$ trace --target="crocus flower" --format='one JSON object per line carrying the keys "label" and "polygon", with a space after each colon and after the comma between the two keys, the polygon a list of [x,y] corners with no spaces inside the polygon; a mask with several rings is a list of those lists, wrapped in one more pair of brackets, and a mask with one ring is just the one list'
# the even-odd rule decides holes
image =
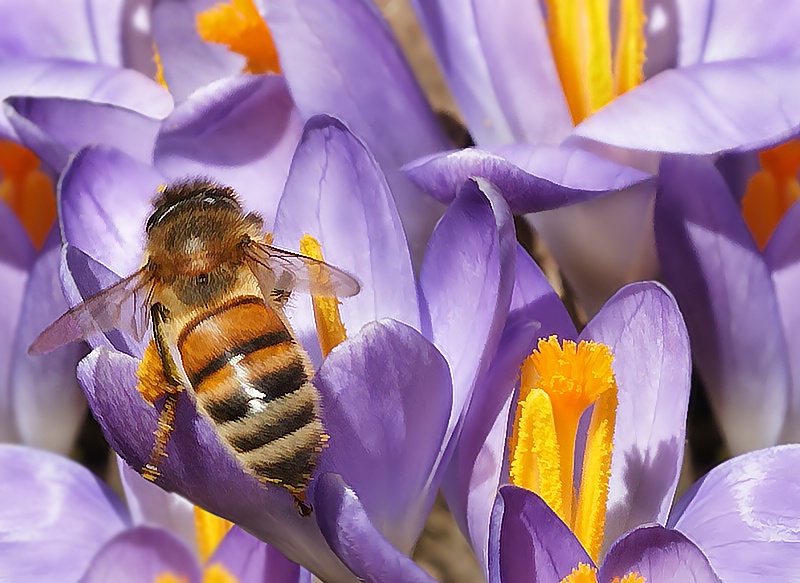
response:
{"label": "crocus flower", "polygon": [[[261,484],[247,473],[220,442],[212,423],[199,413],[188,397],[179,399],[174,431],[158,484],[241,525],[327,581],[351,580],[352,576],[341,561],[359,576],[398,581],[423,573],[407,556],[427,516],[477,377],[497,344],[511,294],[513,267],[513,223],[504,202],[487,186],[470,181],[432,236],[419,285],[426,304],[421,310],[404,233],[388,187],[369,151],[339,121],[321,116],[308,122],[277,209],[270,211],[266,197],[259,198],[254,184],[240,193],[244,204],[274,218],[274,243],[292,249],[306,232],[318,240],[326,260],[359,276],[363,291],[340,306],[341,320],[349,337],[327,354],[317,339],[311,307],[302,296],[291,301],[286,314],[317,369],[315,383],[322,394],[325,426],[331,438],[318,463],[318,476],[307,493],[315,517],[300,518],[286,490]],[[65,237],[65,286],[73,302],[139,267],[133,249],[141,249],[149,197],[166,178],[160,171],[107,148],[95,147],[80,152],[62,176],[59,207]],[[133,340],[111,333],[81,364],[78,372],[92,408],[113,448],[137,471],[149,458],[157,413],[136,391],[136,358],[142,349]],[[185,175],[176,155],[169,169],[173,176]],[[417,330],[424,330],[444,352],[444,356]],[[482,307],[475,318],[475,297]],[[225,179],[227,168],[214,173]],[[269,181],[266,171],[258,179]]]}
{"label": "crocus flower", "polygon": [[[708,161],[672,158],[662,162],[663,177],[656,203],[655,220],[656,239],[665,282],[674,292],[685,317],[692,342],[693,356],[728,445],[734,453],[800,440],[800,374],[796,356],[800,348],[796,334],[795,297],[799,285],[794,274],[798,260],[796,238],[800,210],[795,204],[781,219],[762,251],[757,245],[744,219],[737,200],[715,168]],[[770,211],[765,201],[765,214]]]}
{"label": "crocus flower", "polygon": [[679,581],[742,583],[756,579],[769,583],[792,580],[800,568],[800,513],[797,505],[800,482],[795,468],[800,459],[800,446],[792,445],[765,449],[732,459],[715,468],[689,489],[671,511],[666,525],[643,525],[628,532],[612,543],[601,564],[591,558],[573,533],[539,496],[522,488],[507,486],[501,488],[492,518],[489,582],[585,583],[629,581],[652,583]]}
{"label": "crocus flower", "polygon": [[[659,152],[704,155],[761,148],[783,142],[800,128],[798,38],[784,23],[796,18],[795,7],[766,3],[707,2],[703,3],[649,3],[649,15],[642,0],[619,2],[616,40],[612,43],[608,4],[580,4],[558,0],[517,2],[418,0],[414,3],[469,128],[479,148],[425,158],[409,167],[411,178],[446,203],[467,176],[481,176],[499,185],[515,213],[537,213],[530,217],[590,314],[623,283],[658,275],[651,223],[655,183],[646,176],[657,172]],[[612,192],[616,194],[565,209],[552,209]]]}
{"label": "crocus flower", "polygon": [[[100,480],[84,468],[64,457],[25,447],[0,445],[0,468],[3,473],[0,489],[6,502],[0,510],[0,571],[8,581],[75,583],[79,582],[124,581],[147,583],[180,581],[198,583],[202,580],[236,583],[260,583],[268,579],[272,583],[300,583],[301,569],[264,543],[214,516],[197,509],[192,517],[191,505],[186,504],[193,522],[190,526],[193,540],[185,540],[167,528],[164,514],[166,497],[171,497],[137,475],[124,477],[128,507]],[[141,507],[149,504],[149,511],[161,510],[158,527],[142,519]],[[131,479],[142,481],[135,488],[127,487]]]}

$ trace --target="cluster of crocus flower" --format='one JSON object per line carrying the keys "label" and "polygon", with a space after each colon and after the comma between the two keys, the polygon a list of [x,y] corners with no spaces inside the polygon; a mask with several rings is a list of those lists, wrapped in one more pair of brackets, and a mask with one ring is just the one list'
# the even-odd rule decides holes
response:
{"label": "cluster of crocus flower", "polygon": [[[25,24],[0,30],[0,219],[5,235],[0,267],[9,282],[0,320],[5,344],[0,346],[0,439],[68,451],[87,404],[119,458],[128,509],[96,478],[65,458],[18,446],[0,446],[0,492],[15,503],[0,510],[0,575],[23,581],[272,582],[348,581],[431,582],[409,556],[440,487],[490,582],[617,583],[784,581],[800,576],[800,449],[795,445],[755,449],[798,440],[793,321],[795,199],[799,193],[794,142],[766,151],[800,132],[800,46],[791,23],[798,9],[772,2],[620,2],[417,0],[413,3],[478,148],[454,151],[372,0],[139,0],[18,3],[0,0],[0,18]],[[287,319],[310,357],[328,436],[307,492],[312,516],[300,516],[287,490],[260,482],[246,471],[186,390],[178,400],[173,430],[154,486],[138,476],[150,458],[159,415],[139,386],[144,343],[118,330],[41,358],[25,354],[36,333],[58,314],[140,268],[151,199],[163,184],[198,175],[235,188],[246,210],[260,213],[276,245],[314,255],[359,277],[361,293],[337,303],[297,294],[285,308]],[[674,504],[683,458],[693,357],[735,458],[713,469]],[[580,333],[543,274],[515,238],[513,214],[525,214],[544,239],[592,319]],[[666,286],[638,281],[659,275]]]}

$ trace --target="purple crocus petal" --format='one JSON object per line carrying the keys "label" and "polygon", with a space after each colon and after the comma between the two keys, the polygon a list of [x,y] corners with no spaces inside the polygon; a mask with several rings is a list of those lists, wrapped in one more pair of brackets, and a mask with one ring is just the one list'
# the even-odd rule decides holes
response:
{"label": "purple crocus petal", "polygon": [[0,550],[3,577],[8,581],[24,581],[28,583],[77,581],[101,545],[129,525],[123,504],[105,484],[86,469],[62,456],[31,448],[0,444],[0,495],[4,502],[0,507]]}
{"label": "purple crocus petal", "polygon": [[180,105],[166,121],[158,138],[154,158],[155,167],[170,180],[190,176],[208,176],[237,190],[248,209],[261,213],[267,226],[272,224],[293,154],[302,133],[302,124],[282,76],[272,75],[247,75],[223,79],[199,90]]}
{"label": "purple crocus petal", "polygon": [[4,283],[0,288],[0,341],[0,395],[0,441],[18,441],[19,437],[15,424],[11,392],[9,384],[10,373],[13,362],[13,348],[27,281],[36,253],[30,238],[17,217],[4,201],[0,201],[0,280]]}
{"label": "purple crocus petal", "polygon": [[339,345],[329,355],[313,380],[321,394],[326,430],[331,437],[320,461],[319,473],[328,471],[338,473],[355,490],[376,528],[403,552],[410,552],[421,530],[438,488],[438,481],[431,478],[439,458],[451,409],[451,387],[449,371],[442,355],[417,331],[397,321],[383,320],[368,324],[353,338]]}
{"label": "purple crocus petal", "polygon": [[665,71],[617,98],[577,126],[573,135],[625,149],[702,155],[765,148],[790,138],[800,130],[800,94],[795,90],[800,83],[800,64],[792,60],[742,60],[705,63]]}
{"label": "purple crocus petal", "polygon": [[66,454],[71,450],[78,431],[85,418],[86,403],[75,376],[76,363],[86,353],[82,345],[72,345],[47,355],[29,355],[27,349],[40,332],[67,309],[59,278],[59,268],[61,255],[60,234],[57,228],[53,228],[34,264],[28,279],[13,347],[11,372],[9,382],[16,425],[21,441],[26,444]]}
{"label": "purple crocus petal", "polygon": [[419,0],[410,1],[429,40],[455,99],[475,141],[485,147],[507,143],[514,139],[494,90],[483,50],[479,43],[475,42],[478,34],[474,8],[472,0],[450,0],[446,2]]}
{"label": "purple crocus petal", "polygon": [[544,211],[584,201],[652,179],[651,175],[617,163],[587,151],[568,146],[554,147],[529,144],[518,144],[495,149],[494,153],[477,149],[467,149],[437,154],[416,161],[403,167],[410,179],[431,195],[448,205],[452,201],[464,181],[472,177],[481,177],[494,184],[504,197],[515,214]]}
{"label": "purple crocus petal", "polygon": [[196,26],[196,15],[202,9],[210,7],[215,3],[191,0],[153,0],[152,25],[155,42],[161,59],[164,77],[170,92],[177,102],[182,102],[196,90],[223,78],[240,73],[245,68],[245,58],[230,51],[225,46],[204,41],[199,37]]}
{"label": "purple crocus petal", "polygon": [[453,380],[453,409],[447,435],[448,441],[468,408],[476,381],[486,372],[498,346],[507,314],[513,288],[516,245],[512,216],[505,202],[492,185],[482,179],[467,181],[431,236],[420,274],[419,284],[421,301],[427,310],[429,318],[427,334],[448,360]]}
{"label": "purple crocus petal", "polygon": [[119,456],[115,456],[126,501],[133,523],[138,526],[151,526],[163,528],[177,535],[189,545],[195,545],[197,540],[194,507],[189,501],[176,494],[167,492],[141,476],[122,460]]}
{"label": "purple crocus petal", "polygon": [[111,581],[118,583],[147,583],[158,581],[160,577],[171,575],[176,579],[188,583],[200,583],[201,579],[200,567],[197,560],[189,549],[179,538],[165,530],[148,527],[137,527],[122,532],[103,546],[92,560],[79,583],[105,583]]}
{"label": "purple crocus petal", "polygon": [[[358,296],[343,301],[340,310],[346,329],[353,335],[366,323],[388,317],[420,329],[420,319],[412,265],[402,225],[384,176],[368,149],[337,119],[326,116],[314,116],[306,125],[301,143],[293,160],[289,178],[278,208],[274,232],[276,245],[295,250],[302,236],[309,233],[319,241],[326,261],[356,276],[362,285]],[[295,331],[304,342],[317,362],[322,362],[309,297],[298,298],[287,309]]]}
{"label": "purple crocus petal", "polygon": [[[764,251],[764,259],[771,273],[781,317],[780,318],[789,355],[796,355],[800,349],[800,311],[795,300],[797,290],[800,283],[800,205],[795,204],[786,213],[772,235]],[[789,408],[781,441],[785,443],[800,442],[800,359],[790,357],[789,362],[793,384],[790,393]]]}
{"label": "purple crocus petal", "polygon": [[516,140],[548,144],[557,144],[572,130],[573,124],[549,44],[545,21],[539,2],[517,2],[513,0],[473,0],[479,42],[483,50],[489,72],[503,112]]}
{"label": "purple crocus petal", "polygon": [[726,462],[715,468],[693,486],[677,503],[670,517],[669,527],[677,529],[693,540],[703,551],[722,580],[728,583],[743,583],[753,580],[754,573],[762,583],[778,583],[793,579],[800,570],[800,483],[797,472],[800,461],[800,445],[790,445],[771,448],[742,455]]}
{"label": "purple crocus petal", "polygon": [[791,24],[800,20],[800,6],[793,3],[776,5],[770,0],[753,1],[740,4],[717,0],[678,0],[681,14],[681,41],[679,66],[686,66],[696,63],[771,56],[782,58],[795,58],[800,56],[800,45],[797,41],[796,28]]}
{"label": "purple crocus petal", "polygon": [[121,276],[128,276],[141,266],[141,254],[130,250],[144,250],[144,225],[151,210],[150,201],[164,181],[163,177],[151,167],[135,160],[120,151],[103,146],[90,146],[78,152],[64,172],[59,187],[59,213],[64,241],[78,248]]}
{"label": "purple crocus petal", "polygon": [[[11,96],[56,97],[71,99],[84,99],[99,103],[109,103],[157,119],[162,119],[172,111],[173,101],[169,93],[156,82],[132,70],[87,63],[54,59],[38,60],[15,60],[0,64],[0,100]],[[0,136],[20,141],[4,116],[0,116]]]}
{"label": "purple crocus petal", "polygon": [[442,206],[415,188],[399,170],[400,166],[424,155],[447,149],[450,145],[424,96],[388,27],[373,3],[367,0],[279,0],[267,3],[265,16],[280,56],[281,65],[301,114],[307,119],[316,114],[329,113],[344,121],[358,137],[365,141],[384,171],[395,198],[416,264],[420,261],[429,235],[442,212]]}
{"label": "purple crocus petal", "polygon": [[598,582],[609,583],[616,577],[621,578],[630,573],[636,573],[649,583],[670,583],[676,581],[688,583],[721,583],[720,579],[701,550],[690,540],[679,532],[656,525],[638,528],[616,541],[609,551],[599,571]]}
{"label": "purple crocus petal", "polygon": [[507,481],[507,456],[506,451],[509,415],[514,403],[513,397],[522,362],[534,350],[538,338],[556,334],[560,337],[574,338],[577,334],[564,306],[538,266],[522,247],[518,245],[514,294],[518,306],[509,315],[495,356],[486,375],[479,380],[442,486],[450,509],[463,531],[468,534],[480,562],[484,566],[488,565],[489,523],[495,496],[500,484]]}
{"label": "purple crocus petal", "polygon": [[157,133],[162,121],[115,105],[75,99],[33,97],[11,98],[6,101],[5,114],[21,143],[59,172],[64,168],[70,155],[89,144],[102,144],[114,147],[143,162],[150,162]]}
{"label": "purple crocus petal", "polygon": [[695,362],[708,390],[712,405],[731,449],[740,452],[775,444],[780,434],[787,406],[790,375],[787,352],[782,332],[781,318],[770,274],[729,191],[711,163],[700,158],[666,158],[661,165],[661,183],[655,211],[655,232],[664,280],[675,295],[687,322]]}
{"label": "purple crocus petal", "polygon": [[499,563],[489,568],[491,583],[554,583],[562,580],[581,563],[594,567],[594,563],[571,531],[536,493],[514,486],[505,486],[500,489],[492,519],[490,546],[492,550],[490,557]]}
{"label": "purple crocus petal", "polygon": [[618,388],[618,400],[605,532],[606,543],[641,524],[652,522],[665,523],[677,485],[683,460],[686,418],[690,386],[691,360],[688,335],[675,299],[660,285],[650,282],[627,285],[615,295],[586,327],[580,337],[607,345],[614,354],[613,366]]}
{"label": "purple crocus petal", "polygon": [[209,567],[219,563],[239,583],[300,583],[300,566],[286,558],[280,551],[247,533],[238,526],[234,526],[227,534],[207,562]]}
{"label": "purple crocus petal", "polygon": [[[178,400],[174,429],[167,448],[168,455],[159,465],[161,475],[155,482],[168,491],[179,493],[196,505],[242,526],[262,540],[278,548],[289,558],[305,566],[323,580],[335,582],[352,581],[352,577],[328,547],[313,520],[299,515],[288,492],[283,488],[262,483],[245,471],[229,446],[221,442],[212,421],[197,410],[191,394],[183,393]],[[112,448],[135,469],[141,469],[150,459],[158,412],[142,399],[136,388],[137,359],[99,346],[79,364],[78,375],[92,410]]]}
{"label": "purple crocus petal", "polygon": [[394,547],[373,525],[356,493],[344,481],[340,475],[325,472],[318,480],[315,489],[315,498],[320,508],[317,514],[317,521],[331,548],[360,580],[370,583],[434,583],[435,580],[411,559]]}

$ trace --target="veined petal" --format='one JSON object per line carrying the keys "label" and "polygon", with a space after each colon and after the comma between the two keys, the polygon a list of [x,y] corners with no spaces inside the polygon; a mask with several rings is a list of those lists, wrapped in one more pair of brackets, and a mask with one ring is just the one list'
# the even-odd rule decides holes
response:
{"label": "veined petal", "polygon": [[[329,116],[315,116],[306,124],[302,140],[293,160],[289,178],[278,208],[275,229],[275,244],[295,250],[304,234],[311,234],[321,245],[325,261],[354,275],[361,282],[361,291],[357,296],[341,300],[340,312],[349,335],[355,334],[368,322],[385,318],[391,318],[419,329],[420,317],[411,259],[400,219],[383,173],[365,145],[341,122]],[[287,309],[292,319],[293,328],[317,362],[322,363],[309,298],[297,297]]]}
{"label": "veined petal", "polygon": [[696,364],[709,392],[710,400],[731,449],[736,453],[776,443],[783,425],[788,399],[790,377],[788,358],[775,291],[766,265],[752,238],[731,194],[710,162],[694,158],[668,158],[662,162],[660,191],[656,202],[655,231],[664,280],[675,295],[686,320]]}
{"label": "veined petal", "polygon": [[575,128],[575,136],[622,148],[670,153],[703,155],[765,148],[785,140],[800,131],[800,94],[795,90],[800,82],[800,64],[794,60],[741,59],[732,61],[705,63],[665,71],[617,98]]}
{"label": "veined petal", "polygon": [[464,181],[472,177],[484,178],[496,186],[515,214],[548,210],[584,201],[652,179],[652,175],[621,165],[583,149],[578,149],[567,146],[554,147],[529,144],[518,144],[495,149],[491,152],[477,149],[467,149],[437,154],[417,160],[405,166],[404,170],[417,185],[442,202],[450,204]]}
{"label": "veined petal", "polygon": [[219,564],[240,583],[299,583],[301,567],[288,559],[278,550],[247,533],[238,526],[234,526],[228,533],[219,545],[215,552],[208,561],[209,566]]}
{"label": "veined petal", "polygon": [[298,108],[305,119],[319,113],[328,113],[346,122],[355,135],[366,143],[381,166],[394,195],[416,265],[421,261],[427,239],[444,209],[439,204],[417,190],[399,170],[400,166],[416,158],[451,147],[388,28],[374,4],[366,0],[278,0],[267,3],[265,17],[280,56],[281,65]]}
{"label": "veined petal", "polygon": [[665,583],[676,581],[699,583],[721,583],[707,557],[691,540],[679,532],[655,525],[639,528],[628,533],[614,543],[600,569],[598,581],[609,583],[616,577],[622,578],[629,573],[636,573],[648,583]]}
{"label": "veined petal", "polygon": [[688,334],[676,302],[666,288],[651,282],[628,285],[612,297],[582,332],[580,339],[592,340],[610,346],[614,355],[613,367],[618,387],[618,403],[605,529],[605,546],[625,532],[642,524],[657,522],[662,524],[666,522],[682,466],[691,369],[691,359]]}
{"label": "veined petal", "polygon": [[356,493],[375,527],[393,544],[403,552],[409,552],[420,533],[438,488],[438,481],[432,476],[439,463],[451,407],[451,384],[446,362],[432,344],[407,325],[389,319],[365,325],[361,332],[334,348],[317,374],[314,381],[323,397],[322,406],[326,430],[331,437],[321,457],[318,472],[337,472]]}
{"label": "veined petal", "polygon": [[282,76],[274,75],[241,75],[220,80],[200,89],[180,105],[165,122],[157,140],[153,164],[167,179],[177,179],[189,176],[208,176],[235,189],[248,209],[259,212],[268,227],[272,225],[294,151],[300,139],[302,124]]}
{"label": "veined petal", "polygon": [[738,456],[716,467],[690,489],[677,503],[670,517],[669,526],[682,532],[702,549],[721,579],[727,583],[745,583],[753,580],[754,575],[763,583],[782,583],[800,573],[800,484],[797,477],[797,468],[800,463],[800,445],[790,445],[770,448]]}
{"label": "veined petal", "polygon": [[104,583],[112,580],[116,583],[129,583],[158,582],[159,577],[174,576],[172,580],[188,583],[201,583],[200,568],[198,561],[185,544],[173,534],[165,530],[148,527],[137,527],[122,532],[104,545],[93,558],[79,583]]}
{"label": "veined petal", "polygon": [[22,446],[0,445],[0,494],[6,502],[0,506],[0,553],[3,557],[3,577],[10,581],[23,581],[33,583],[48,583],[55,580],[76,581],[102,545],[130,524],[122,503],[106,485],[86,469],[62,456]]}
{"label": "veined petal", "polygon": [[434,583],[435,580],[411,559],[395,547],[378,531],[370,520],[358,496],[344,481],[340,475],[325,472],[318,480],[315,490],[315,498],[323,509],[317,513],[317,521],[330,546],[360,581],[371,583]]}

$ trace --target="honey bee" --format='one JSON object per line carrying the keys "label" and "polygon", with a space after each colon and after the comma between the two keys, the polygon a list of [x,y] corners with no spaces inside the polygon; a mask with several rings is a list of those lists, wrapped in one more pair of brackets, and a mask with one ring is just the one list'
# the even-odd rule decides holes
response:
{"label": "honey bee", "polygon": [[318,392],[311,382],[313,371],[309,359],[283,314],[283,307],[293,291],[308,291],[317,296],[349,297],[359,293],[359,282],[343,271],[307,256],[271,246],[271,235],[263,233],[263,220],[257,213],[245,213],[232,189],[201,179],[176,183],[162,189],[153,203],[153,210],[146,223],[146,247],[141,269],[75,307],[47,328],[31,345],[30,353],[45,353],[71,341],[88,338],[115,328],[129,330],[140,339],[148,328],[153,334],[140,368],[140,392],[146,393],[141,383],[160,384],[149,389],[162,403],[151,459],[141,472],[147,478],[154,481],[172,429],[178,395],[185,389],[190,389],[200,410],[212,420],[223,441],[229,445],[245,469],[262,481],[277,484],[290,491],[302,516],[312,511],[304,502],[306,489],[325,439]]}

